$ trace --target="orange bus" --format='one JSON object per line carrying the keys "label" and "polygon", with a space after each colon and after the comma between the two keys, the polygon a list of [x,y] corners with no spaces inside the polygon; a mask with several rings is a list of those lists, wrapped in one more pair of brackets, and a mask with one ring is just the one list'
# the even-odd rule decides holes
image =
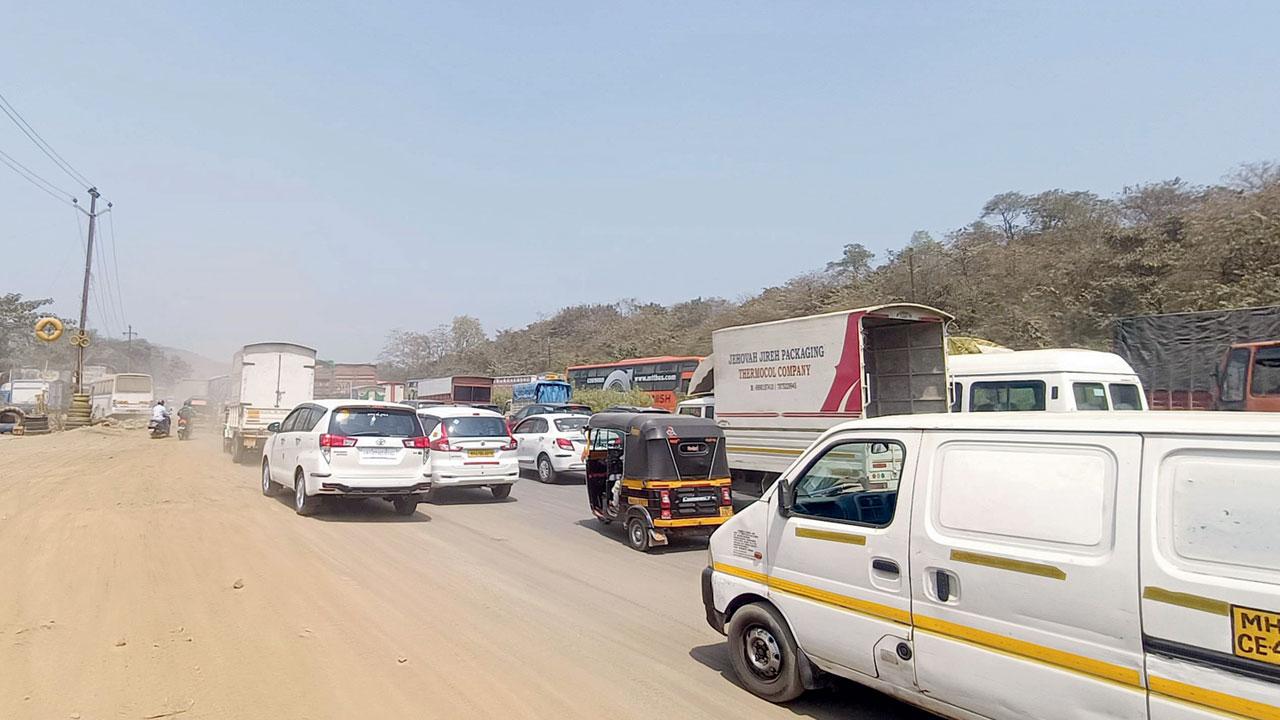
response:
{"label": "orange bus", "polygon": [[574,366],[567,369],[568,380],[577,390],[590,390],[609,389],[623,391],[637,389],[645,391],[652,397],[654,406],[672,411],[676,409],[677,395],[687,393],[692,375],[702,358],[694,356],[663,356],[657,357],[639,358],[607,363]]}

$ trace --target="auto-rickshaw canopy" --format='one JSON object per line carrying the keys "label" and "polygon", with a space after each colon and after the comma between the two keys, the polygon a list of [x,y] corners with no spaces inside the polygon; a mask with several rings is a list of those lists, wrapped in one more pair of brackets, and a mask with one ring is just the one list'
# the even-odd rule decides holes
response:
{"label": "auto-rickshaw canopy", "polygon": [[683,415],[642,413],[598,413],[589,419],[591,450],[597,450],[597,431],[616,431],[621,437],[625,477],[642,480],[688,480],[728,478],[729,471],[723,433],[713,420]]}

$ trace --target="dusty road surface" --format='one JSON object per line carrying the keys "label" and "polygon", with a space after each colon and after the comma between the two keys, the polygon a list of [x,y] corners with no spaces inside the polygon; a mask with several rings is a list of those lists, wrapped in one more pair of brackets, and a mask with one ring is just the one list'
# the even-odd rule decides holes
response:
{"label": "dusty road surface", "polygon": [[484,491],[461,492],[404,519],[374,499],[313,518],[297,517],[286,501],[261,496],[255,467],[233,465],[209,438],[152,441],[140,430],[87,429],[40,437],[0,439],[0,719],[156,719],[423,718],[922,718],[926,716],[869,691],[843,686],[781,708],[753,698],[729,679],[723,639],[704,624],[697,577],[706,560],[704,546],[688,545],[648,556],[626,549],[618,533],[602,531],[589,516],[580,484],[546,486],[524,480],[506,502],[493,502]]}

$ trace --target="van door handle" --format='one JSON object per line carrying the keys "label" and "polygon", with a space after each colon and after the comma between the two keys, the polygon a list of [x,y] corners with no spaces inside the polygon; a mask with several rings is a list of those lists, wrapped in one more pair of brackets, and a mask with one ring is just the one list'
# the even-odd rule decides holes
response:
{"label": "van door handle", "polygon": [[873,570],[888,576],[897,577],[900,573],[900,569],[898,564],[891,560],[883,558],[876,558],[872,560],[871,566]]}
{"label": "van door handle", "polygon": [[959,598],[958,578],[952,572],[942,569],[934,569],[930,571],[933,576],[933,586],[934,594],[937,600],[942,603],[947,603]]}

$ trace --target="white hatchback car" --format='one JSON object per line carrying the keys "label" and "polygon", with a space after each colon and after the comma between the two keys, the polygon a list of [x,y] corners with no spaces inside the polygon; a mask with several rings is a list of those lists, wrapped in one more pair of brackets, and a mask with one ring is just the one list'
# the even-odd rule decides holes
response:
{"label": "white hatchback car", "polygon": [[526,417],[511,431],[518,444],[517,457],[521,469],[536,469],[539,482],[548,483],[555,481],[559,474],[571,472],[585,472],[585,462],[582,455],[586,443],[585,428],[590,416],[578,414],[543,414]]}
{"label": "white hatchback car", "polygon": [[295,511],[303,516],[318,511],[322,496],[381,497],[391,501],[399,514],[410,515],[432,486],[425,467],[427,440],[415,411],[397,403],[351,400],[318,400],[298,406],[282,421],[268,426],[271,435],[264,447],[261,466],[263,495],[273,495],[281,485],[293,489]]}
{"label": "white hatchback car", "polygon": [[418,409],[417,413],[427,437],[426,472],[433,491],[443,488],[464,487],[488,487],[495,498],[507,498],[519,474],[516,456],[517,443],[509,433],[505,419],[497,412],[469,406],[443,405]]}

